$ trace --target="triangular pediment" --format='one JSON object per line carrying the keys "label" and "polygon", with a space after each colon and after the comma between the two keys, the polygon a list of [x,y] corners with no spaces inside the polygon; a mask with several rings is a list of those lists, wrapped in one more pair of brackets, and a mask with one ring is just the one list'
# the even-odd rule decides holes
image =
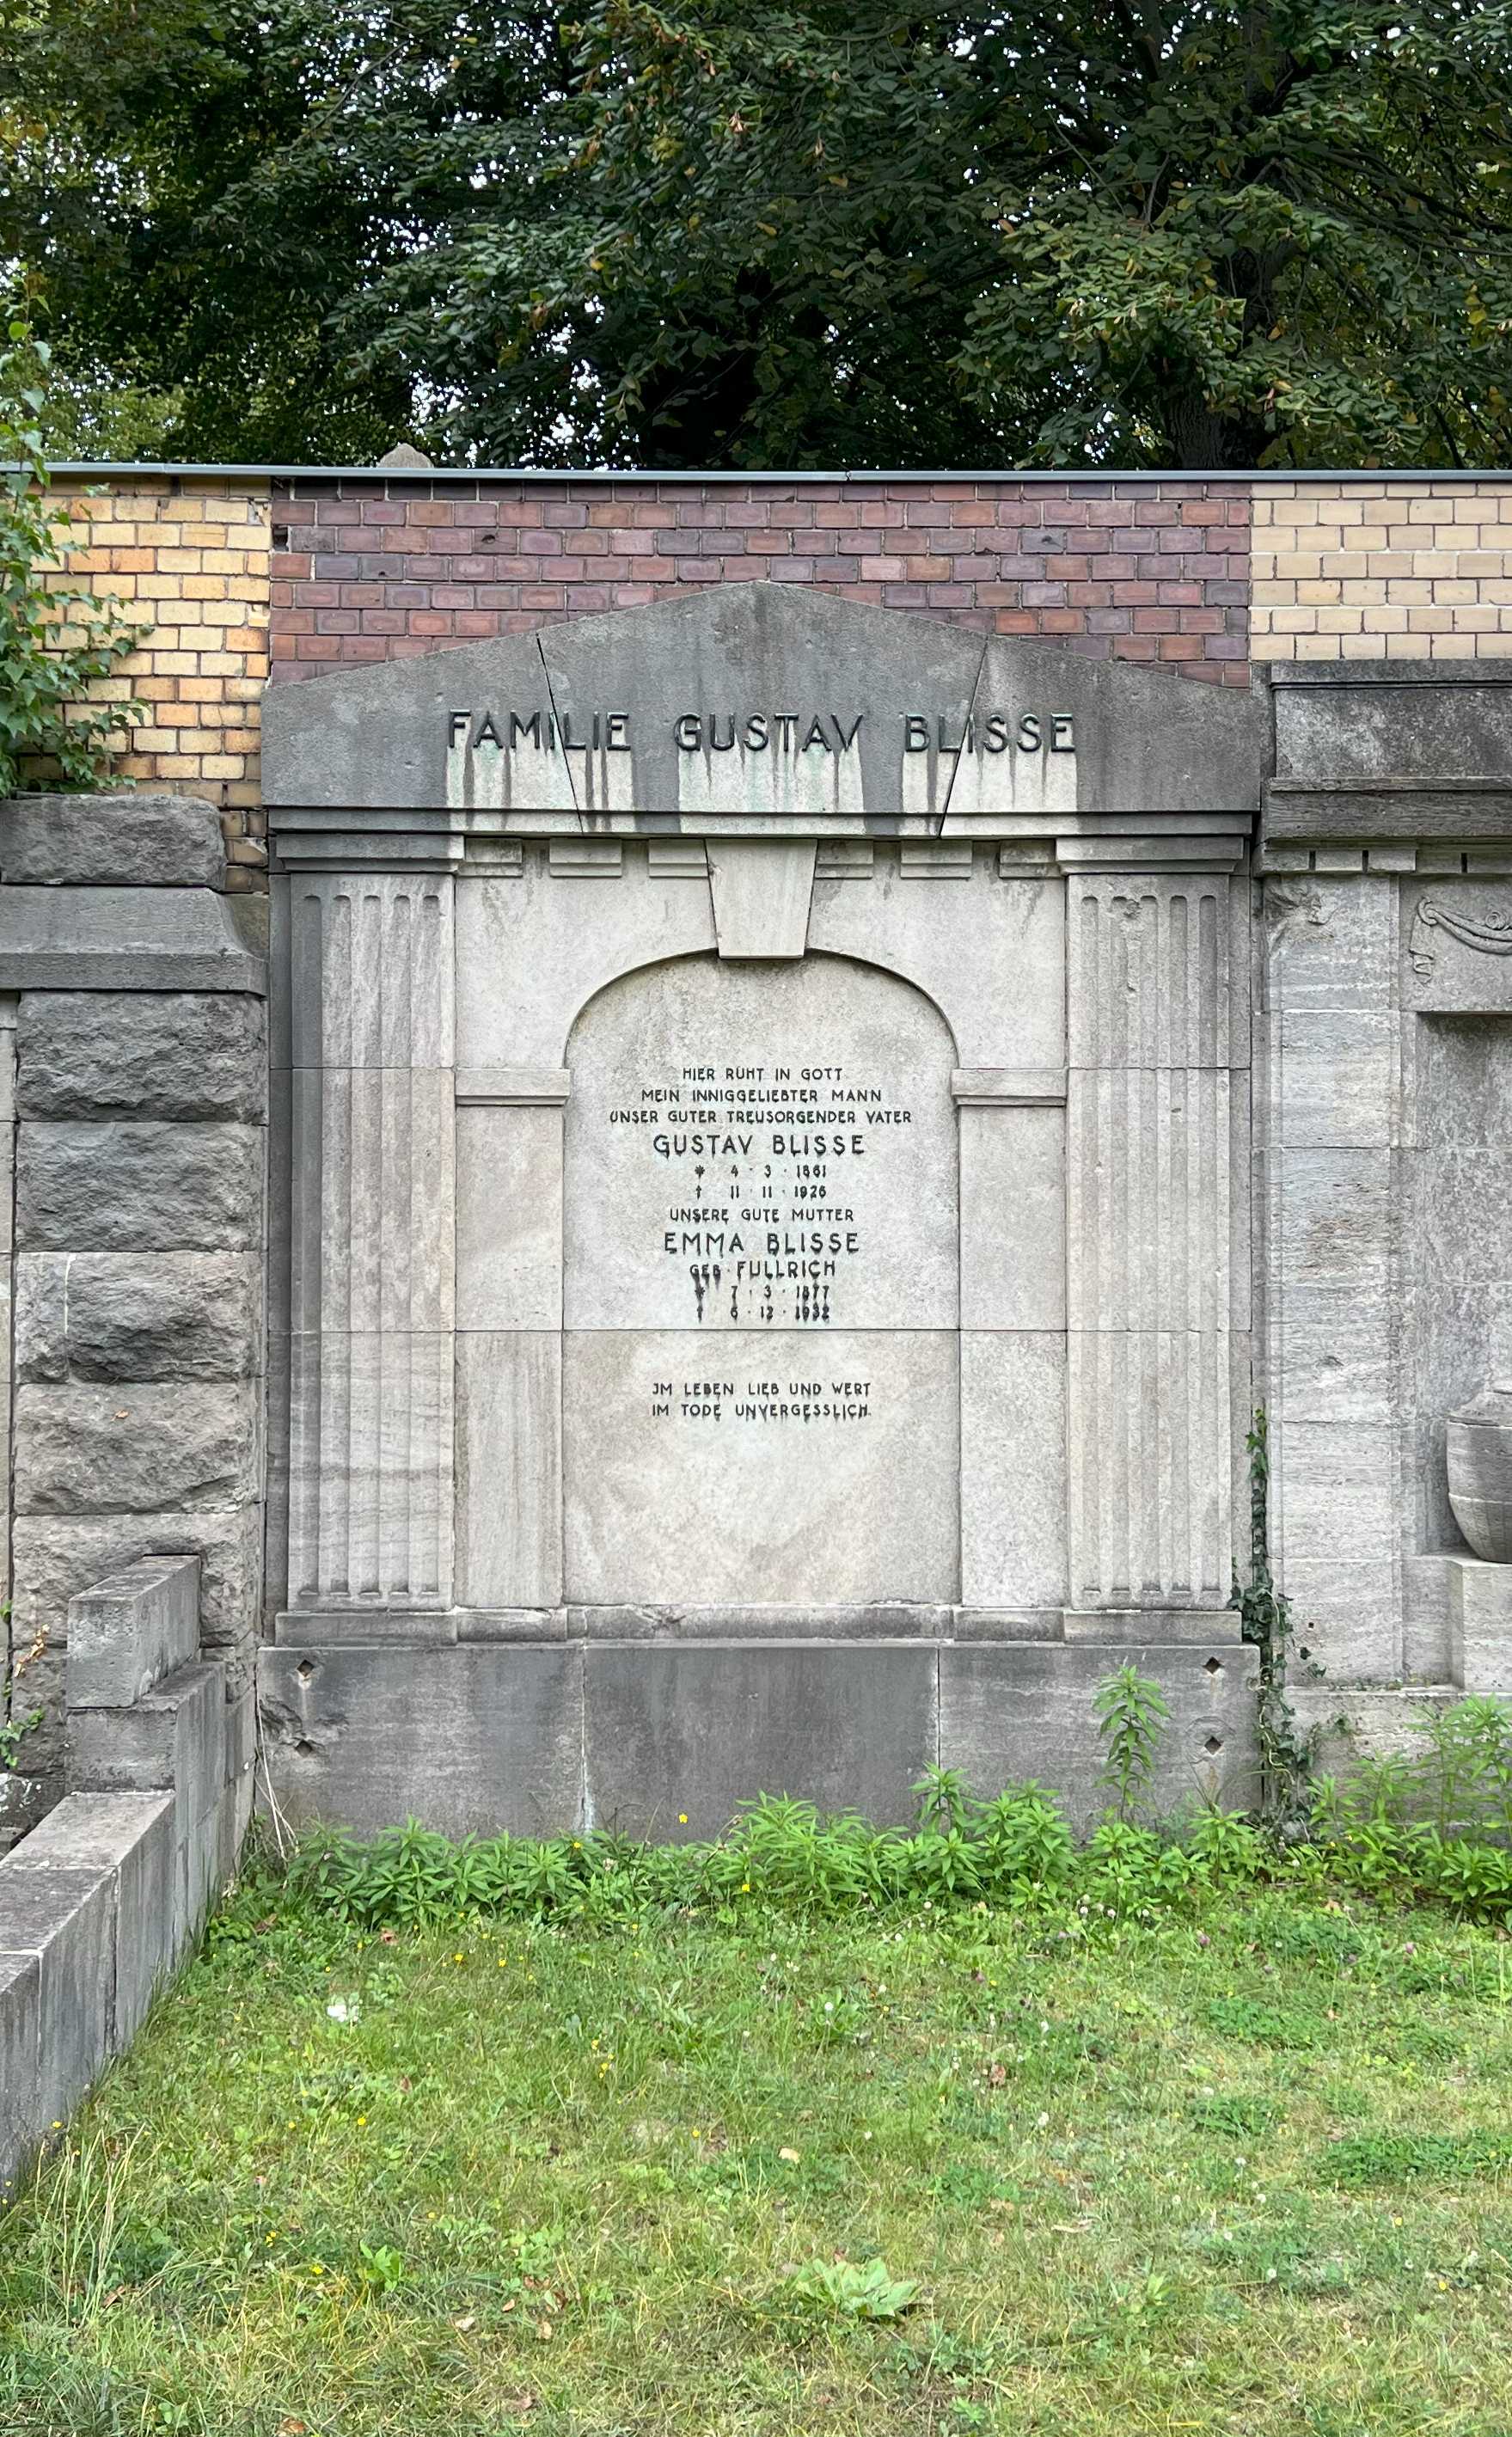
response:
{"label": "triangular pediment", "polygon": [[273,687],[264,703],[264,798],[272,807],[501,815],[511,827],[534,814],[588,820],[769,818],[790,824],[949,827],[995,816],[1083,812],[1249,812],[1257,805],[1264,746],[1259,711],[1248,695],[1039,642],[986,635],[932,616],[883,609],[789,585],[752,582],[712,587],[660,603]]}

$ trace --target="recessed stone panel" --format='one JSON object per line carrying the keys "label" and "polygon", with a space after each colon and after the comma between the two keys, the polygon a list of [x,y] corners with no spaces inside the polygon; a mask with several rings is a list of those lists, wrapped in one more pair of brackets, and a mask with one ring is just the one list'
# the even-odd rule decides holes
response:
{"label": "recessed stone panel", "polygon": [[617,977],[659,960],[714,950],[716,939],[707,868],[692,879],[652,872],[646,849],[628,842],[618,876],[591,879],[554,874],[543,847],[526,847],[519,878],[472,880],[457,893],[457,1055],[460,1067],[561,1066],[573,1020],[591,997]]}
{"label": "recessed stone panel", "polygon": [[629,975],[592,1002],[571,1035],[566,1140],[563,1444],[567,1599],[573,1602],[832,1605],[954,1600],[958,1581],[958,1218],[954,1042],[921,992],[851,959],[811,956],[794,965],[683,959]]}
{"label": "recessed stone panel", "polygon": [[1064,1330],[1065,1324],[1065,1115],[1062,1105],[990,1107],[962,1105],[959,1113],[961,1215],[961,1319],[964,1328]]}
{"label": "recessed stone panel", "polygon": [[561,1320],[562,1174],[562,1119],[560,1108],[548,1105],[478,1105],[457,1109],[456,1320],[459,1330],[560,1328]]}
{"label": "recessed stone panel", "polygon": [[570,1330],[565,1346],[563,1414],[567,1598],[583,1603],[840,1604],[955,1600],[958,1594],[958,1338],[953,1330]]}
{"label": "recessed stone panel", "polygon": [[457,1341],[457,1394],[458,1601],[467,1608],[555,1608],[562,1599],[561,1392],[562,1340],[558,1331],[460,1332]]}
{"label": "recessed stone panel", "polygon": [[970,865],[952,885],[933,888],[905,874],[896,847],[878,845],[869,885],[858,887],[853,878],[816,878],[809,925],[809,950],[855,957],[900,974],[928,993],[952,1028],[959,1064],[1060,1068],[1065,1061],[1065,923],[1064,885],[1058,881],[1002,879],[995,851],[965,840]]}
{"label": "recessed stone panel", "polygon": [[961,1429],[962,1601],[967,1606],[991,1608],[1061,1608],[1067,1599],[1065,1481],[1066,1346],[1064,1333],[971,1329],[962,1336]]}
{"label": "recessed stone panel", "polygon": [[570,1045],[573,1091],[567,1110],[566,1326],[572,1329],[821,1330],[953,1328],[958,1319],[957,1172],[950,1034],[921,993],[844,958],[734,968],[700,957],[654,968],[616,985],[586,1010]]}

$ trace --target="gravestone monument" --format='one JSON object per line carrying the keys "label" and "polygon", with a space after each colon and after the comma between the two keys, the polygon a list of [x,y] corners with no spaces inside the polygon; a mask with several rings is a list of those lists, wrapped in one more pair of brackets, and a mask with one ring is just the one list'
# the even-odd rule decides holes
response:
{"label": "gravestone monument", "polygon": [[1242,1793],[1252,1769],[1247,1660],[1228,1602],[1250,1375],[1247,881],[1260,714],[1249,699],[788,590],[745,587],[274,691],[267,706],[267,789],[276,861],[274,1102],[289,1232],[273,1363],[273,1639],[261,1674],[284,1802],[372,1824],[413,1810],[444,1825],[709,1830],[764,1787],[898,1817],[926,1763],[1056,1779],[1091,1799],[1095,1682],[1131,1656],[1161,1675],[1172,1703],[1171,1791]]}

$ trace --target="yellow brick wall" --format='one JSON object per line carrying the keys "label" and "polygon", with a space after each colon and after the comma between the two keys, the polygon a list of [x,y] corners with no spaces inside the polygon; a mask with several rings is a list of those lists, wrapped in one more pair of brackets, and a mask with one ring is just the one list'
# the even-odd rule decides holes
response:
{"label": "yellow brick wall", "polygon": [[233,884],[251,885],[264,860],[259,776],[260,700],[269,672],[271,499],[267,480],[231,476],[132,476],[98,487],[59,482],[54,493],[74,511],[76,540],[88,523],[87,546],[73,551],[59,582],[83,581],[96,593],[120,595],[125,613],[152,631],[98,694],[145,705],[146,720],[129,730],[118,767],[138,785],[204,797],[221,807]]}
{"label": "yellow brick wall", "polygon": [[1512,656],[1512,483],[1484,477],[1479,480],[1383,480],[1359,482],[1257,481],[1253,500],[1251,655],[1254,659],[1455,658]]}

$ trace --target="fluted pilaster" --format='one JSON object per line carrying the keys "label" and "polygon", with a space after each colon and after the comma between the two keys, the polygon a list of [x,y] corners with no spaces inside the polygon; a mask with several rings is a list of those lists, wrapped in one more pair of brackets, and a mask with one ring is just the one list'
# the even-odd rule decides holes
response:
{"label": "fluted pilaster", "polygon": [[451,1601],[454,1271],[453,881],[444,874],[376,874],[356,878],[315,873],[291,880],[288,920],[291,1052],[290,1159],[293,1216],[290,1253],[290,1604],[435,1606]]}
{"label": "fluted pilaster", "polygon": [[1231,1587],[1235,1178],[1234,1066],[1244,1064],[1244,972],[1232,956],[1228,878],[1213,874],[1106,874],[1080,876],[1068,884],[1069,1064],[1067,1119],[1069,1534],[1072,1603],[1079,1607],[1222,1605]]}

